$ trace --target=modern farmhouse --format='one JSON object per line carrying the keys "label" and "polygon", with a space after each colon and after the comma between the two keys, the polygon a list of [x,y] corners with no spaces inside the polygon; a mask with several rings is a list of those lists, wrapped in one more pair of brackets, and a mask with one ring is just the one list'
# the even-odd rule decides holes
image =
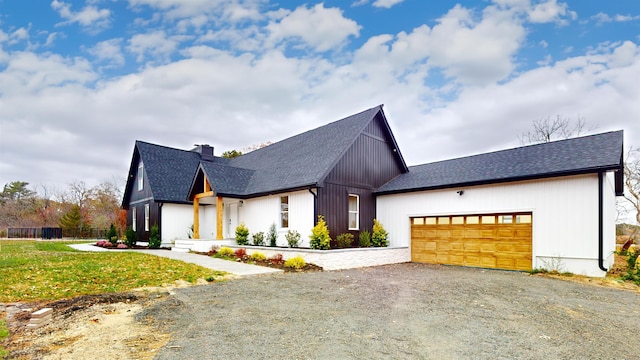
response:
{"label": "modern farmhouse", "polygon": [[357,237],[360,231],[371,229],[375,217],[388,230],[390,248],[406,249],[406,253],[390,262],[408,261],[517,270],[548,268],[601,277],[612,263],[615,246],[615,197],[623,193],[623,131],[618,131],[523,147],[410,167],[406,165],[381,105],[231,159],[215,156],[213,147],[203,144],[189,151],[136,141],[122,205],[128,212],[128,224],[137,231],[139,239],[148,239],[150,228],[157,224],[164,247],[182,239],[234,239],[236,227],[243,222],[252,232],[266,231],[275,223],[279,246],[286,246],[284,234],[291,229],[302,234],[303,246],[309,246],[308,236],[319,215],[324,216],[332,236],[349,231]]}

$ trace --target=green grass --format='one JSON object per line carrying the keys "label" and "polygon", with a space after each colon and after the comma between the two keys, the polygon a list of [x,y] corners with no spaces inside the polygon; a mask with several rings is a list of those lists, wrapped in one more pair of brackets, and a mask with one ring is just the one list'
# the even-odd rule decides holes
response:
{"label": "green grass", "polygon": [[[1,342],[6,338],[8,337],[9,333],[7,325],[5,320],[3,319],[1,320],[0,321],[0,342]],[[0,359],[2,359],[8,355],[8,351],[1,345],[0,346]]]}
{"label": "green grass", "polygon": [[88,294],[120,292],[146,286],[159,286],[181,279],[194,283],[198,278],[213,279],[224,276],[224,272],[216,271],[174,260],[146,254],[126,252],[101,252],[97,253],[79,252],[67,246],[68,243],[32,241],[2,241],[0,253],[0,302],[9,302],[63,299]]}

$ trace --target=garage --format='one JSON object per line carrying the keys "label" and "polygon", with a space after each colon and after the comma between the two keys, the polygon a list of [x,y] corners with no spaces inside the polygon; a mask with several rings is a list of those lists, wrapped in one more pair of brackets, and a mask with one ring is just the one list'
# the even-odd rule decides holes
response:
{"label": "garage", "polygon": [[411,257],[413,262],[466,266],[514,270],[532,270],[532,226],[533,218],[532,213],[501,213],[497,214],[411,217]]}

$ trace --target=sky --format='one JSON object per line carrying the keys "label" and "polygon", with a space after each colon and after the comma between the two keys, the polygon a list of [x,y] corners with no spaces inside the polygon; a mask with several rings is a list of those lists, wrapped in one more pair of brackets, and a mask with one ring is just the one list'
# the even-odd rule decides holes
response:
{"label": "sky", "polygon": [[242,149],[268,142],[275,142],[381,104],[408,166],[520,146],[519,136],[532,129],[533,122],[549,118],[584,119],[592,133],[623,129],[626,146],[640,146],[640,5],[636,0],[481,0],[456,2],[413,0],[276,1],[260,0],[52,0],[0,0],[0,186],[13,181],[27,181],[32,187],[64,188],[72,182],[83,181],[90,187],[107,180],[124,185],[136,140],[189,150],[196,144],[211,144],[219,156],[225,150]]}

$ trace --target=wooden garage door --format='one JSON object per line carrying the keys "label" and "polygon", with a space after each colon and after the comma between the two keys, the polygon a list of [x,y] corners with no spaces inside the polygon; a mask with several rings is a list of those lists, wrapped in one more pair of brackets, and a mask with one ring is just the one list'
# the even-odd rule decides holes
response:
{"label": "wooden garage door", "polygon": [[507,214],[425,217],[411,217],[411,239],[412,261],[437,264],[445,264],[515,270],[532,270],[532,213],[512,213]]}

